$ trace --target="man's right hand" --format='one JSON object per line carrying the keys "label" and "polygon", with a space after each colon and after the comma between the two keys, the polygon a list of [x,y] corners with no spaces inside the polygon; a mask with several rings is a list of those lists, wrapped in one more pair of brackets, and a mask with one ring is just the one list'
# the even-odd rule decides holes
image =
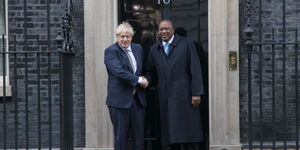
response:
{"label": "man's right hand", "polygon": [[149,83],[147,79],[143,76],[141,76],[141,82],[140,80],[139,85],[143,88],[147,88],[147,87]]}

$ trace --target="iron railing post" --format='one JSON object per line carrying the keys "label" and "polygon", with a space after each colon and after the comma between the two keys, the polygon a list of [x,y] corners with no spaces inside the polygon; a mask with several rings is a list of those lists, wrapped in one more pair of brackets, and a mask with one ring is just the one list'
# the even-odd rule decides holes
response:
{"label": "iron railing post", "polygon": [[59,58],[60,56],[60,86],[61,112],[61,150],[73,150],[74,146],[73,137],[74,133],[73,132],[73,74],[72,70],[73,66],[73,59],[74,55],[73,51],[72,28],[72,15],[71,17],[72,9],[72,0],[67,1],[67,8],[64,15],[62,24],[61,29],[58,30],[58,35],[55,40],[56,40],[59,46],[57,51],[60,51]]}
{"label": "iron railing post", "polygon": [[73,53],[69,53],[61,52],[60,55],[60,85],[61,113],[61,149],[64,150],[73,150],[73,92],[72,88],[73,84],[72,69]]}
{"label": "iron railing post", "polygon": [[252,150],[253,141],[252,132],[253,132],[252,127],[253,129],[252,120],[252,45],[252,36],[254,31],[253,30],[251,27],[250,19],[251,17],[251,1],[249,0],[247,2],[247,26],[244,31],[244,35],[245,43],[244,43],[248,51],[248,128],[249,134],[249,145],[248,149],[251,150]]}

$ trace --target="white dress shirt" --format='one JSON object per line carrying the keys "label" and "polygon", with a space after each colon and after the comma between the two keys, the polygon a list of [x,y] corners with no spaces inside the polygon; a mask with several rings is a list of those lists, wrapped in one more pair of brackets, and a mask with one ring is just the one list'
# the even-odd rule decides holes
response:
{"label": "white dress shirt", "polygon": [[137,63],[133,53],[130,44],[129,47],[125,49],[122,49],[125,51],[127,49],[129,55],[132,61],[133,65],[134,68],[132,68],[134,72],[135,73],[137,69]]}
{"label": "white dress shirt", "polygon": [[[124,48],[120,46],[124,51],[127,49],[128,51],[128,53],[132,61],[134,69],[133,67],[134,74],[136,72],[137,68],[137,64],[136,60],[132,51],[131,45],[129,45],[129,47],[125,49],[126,48]],[[138,78],[138,83],[141,83],[143,80],[143,78],[141,77]]]}
{"label": "white dress shirt", "polygon": [[[168,42],[170,44],[171,44],[174,38],[174,34],[172,37]],[[163,41],[162,42],[162,43],[164,47],[167,42]]]}

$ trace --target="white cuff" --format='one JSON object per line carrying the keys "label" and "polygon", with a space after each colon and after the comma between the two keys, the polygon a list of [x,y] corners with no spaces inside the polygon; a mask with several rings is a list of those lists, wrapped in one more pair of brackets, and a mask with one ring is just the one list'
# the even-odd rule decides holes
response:
{"label": "white cuff", "polygon": [[143,78],[141,77],[138,78],[138,83],[141,83],[143,80]]}

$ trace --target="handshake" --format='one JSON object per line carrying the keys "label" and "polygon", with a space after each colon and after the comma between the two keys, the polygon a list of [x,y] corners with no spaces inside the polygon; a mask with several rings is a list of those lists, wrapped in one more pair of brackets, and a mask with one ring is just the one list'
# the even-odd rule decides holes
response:
{"label": "handshake", "polygon": [[139,76],[139,81],[138,82],[139,86],[143,88],[147,88],[147,87],[149,83],[147,79],[143,76],[141,76],[140,78]]}

